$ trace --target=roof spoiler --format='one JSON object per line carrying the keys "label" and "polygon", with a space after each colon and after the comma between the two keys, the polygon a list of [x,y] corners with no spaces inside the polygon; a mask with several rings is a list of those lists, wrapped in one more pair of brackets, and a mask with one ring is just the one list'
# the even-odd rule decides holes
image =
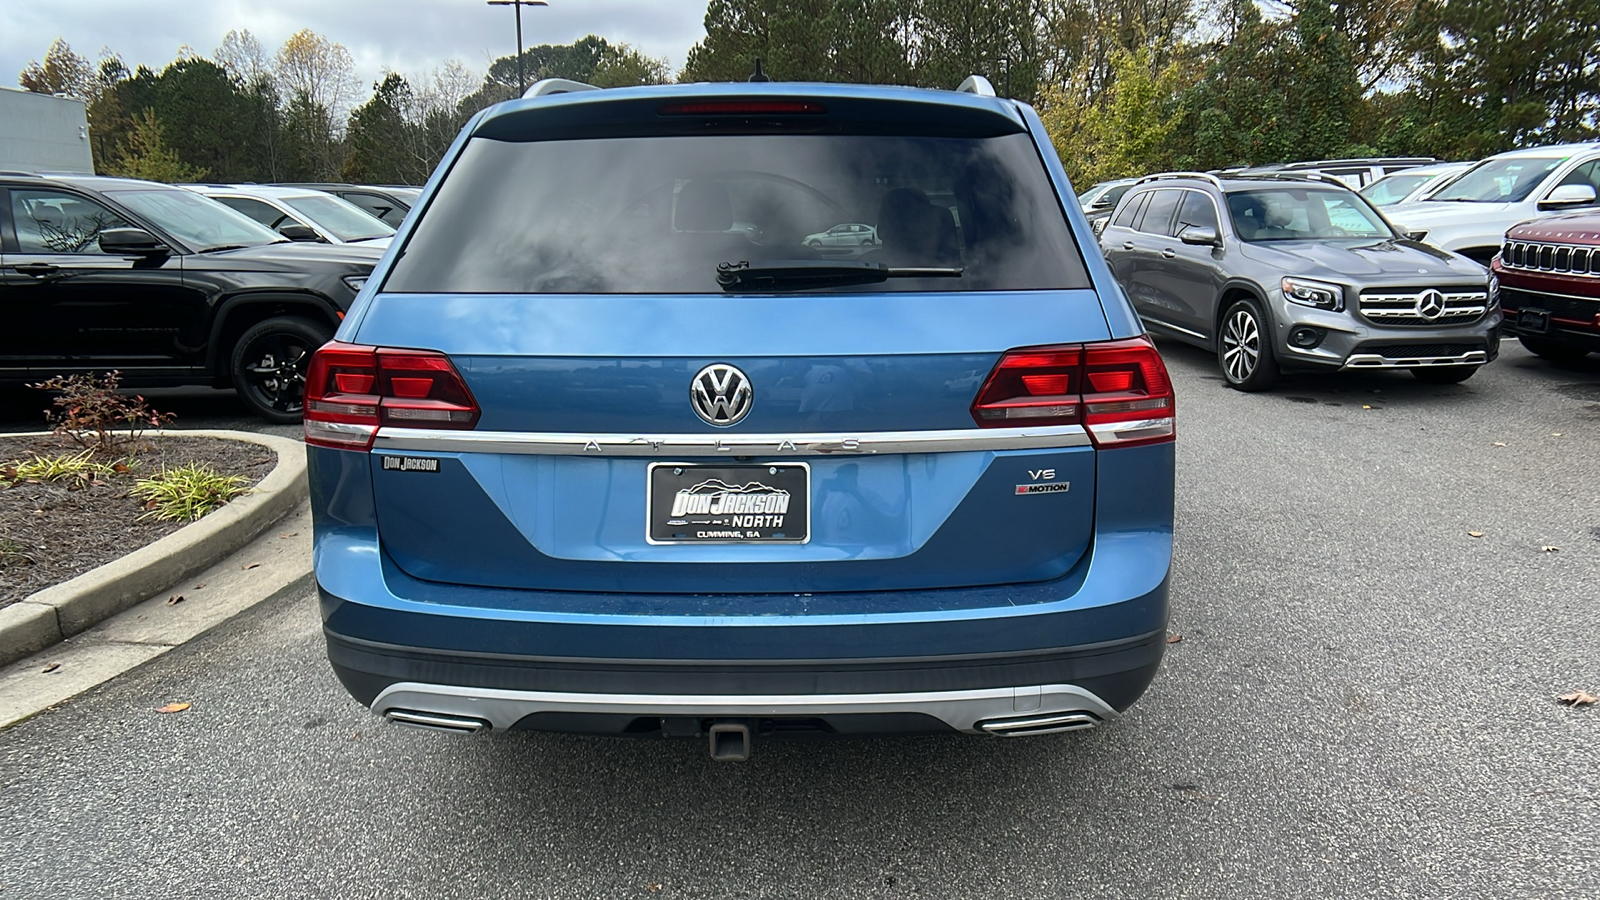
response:
{"label": "roof spoiler", "polygon": [[535,83],[522,95],[524,99],[567,93],[586,91],[601,90],[596,86],[580,82],[558,78],[546,78]]}

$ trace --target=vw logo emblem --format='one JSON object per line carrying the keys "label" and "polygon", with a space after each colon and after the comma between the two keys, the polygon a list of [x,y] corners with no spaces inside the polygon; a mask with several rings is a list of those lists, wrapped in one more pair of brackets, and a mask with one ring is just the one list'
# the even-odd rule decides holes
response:
{"label": "vw logo emblem", "polygon": [[1428,289],[1419,294],[1416,302],[1415,311],[1419,316],[1427,320],[1432,321],[1440,317],[1445,312],[1445,299],[1440,291],[1432,289]]}
{"label": "vw logo emblem", "polygon": [[753,403],[753,389],[747,376],[735,366],[718,363],[702,368],[693,378],[690,392],[691,404],[697,414],[709,424],[720,427],[732,426],[742,420],[749,412]]}

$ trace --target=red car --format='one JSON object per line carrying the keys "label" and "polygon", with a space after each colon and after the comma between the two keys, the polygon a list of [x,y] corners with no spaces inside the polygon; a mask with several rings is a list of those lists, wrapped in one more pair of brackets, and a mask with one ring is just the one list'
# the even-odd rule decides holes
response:
{"label": "red car", "polygon": [[1499,255],[1491,262],[1494,273],[1498,277],[1506,331],[1517,335],[1522,343],[1535,354],[1553,360],[1576,360],[1591,352],[1600,352],[1600,212],[1591,211],[1525,221],[1511,228]]}

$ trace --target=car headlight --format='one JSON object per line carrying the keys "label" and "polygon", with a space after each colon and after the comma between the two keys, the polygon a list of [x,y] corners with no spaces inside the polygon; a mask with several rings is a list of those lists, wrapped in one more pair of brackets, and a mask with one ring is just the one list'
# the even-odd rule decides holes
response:
{"label": "car headlight", "polygon": [[1284,277],[1281,281],[1281,289],[1286,300],[1300,305],[1327,310],[1338,310],[1343,308],[1343,288],[1339,285],[1302,278]]}
{"label": "car headlight", "polygon": [[1497,275],[1491,271],[1487,279],[1487,302],[1486,306],[1489,311],[1498,308],[1500,303],[1500,284]]}
{"label": "car headlight", "polygon": [[350,276],[344,276],[342,280],[353,292],[359,292],[367,281],[369,276],[365,275],[354,275]]}

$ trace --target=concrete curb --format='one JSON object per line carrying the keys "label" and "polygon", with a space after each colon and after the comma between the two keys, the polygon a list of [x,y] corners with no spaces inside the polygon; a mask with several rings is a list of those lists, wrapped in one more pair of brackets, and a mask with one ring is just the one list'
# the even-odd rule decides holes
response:
{"label": "concrete curb", "polygon": [[301,442],[271,435],[222,430],[164,431],[163,437],[208,437],[239,440],[265,446],[277,452],[278,464],[252,491],[197,521],[132,553],[0,609],[0,666],[18,660],[78,633],[194,575],[240,549],[292,511],[308,497],[305,449]]}

